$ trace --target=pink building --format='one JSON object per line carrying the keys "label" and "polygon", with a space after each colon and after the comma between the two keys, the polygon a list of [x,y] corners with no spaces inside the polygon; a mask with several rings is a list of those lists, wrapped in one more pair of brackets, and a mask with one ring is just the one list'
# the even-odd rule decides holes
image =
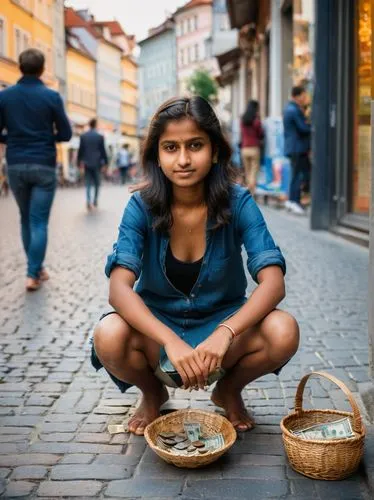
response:
{"label": "pink building", "polygon": [[188,79],[198,67],[203,67],[209,71],[212,76],[217,76],[219,71],[216,59],[212,55],[212,47],[211,40],[213,17],[212,0],[191,0],[175,12],[174,17],[176,29],[177,53],[177,77],[179,94],[184,94],[186,91],[186,84]]}

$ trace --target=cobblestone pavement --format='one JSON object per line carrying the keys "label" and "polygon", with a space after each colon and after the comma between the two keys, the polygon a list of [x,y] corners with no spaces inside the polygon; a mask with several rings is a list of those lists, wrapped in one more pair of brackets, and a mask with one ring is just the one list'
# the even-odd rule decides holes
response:
{"label": "cobblestone pavement", "polygon": [[[90,366],[88,338],[99,315],[107,309],[107,281],[103,274],[104,260],[115,238],[119,219],[128,196],[124,188],[108,186],[103,189],[100,210],[92,215],[84,211],[84,192],[79,189],[62,190],[58,192],[52,215],[47,263],[52,279],[37,293],[25,295],[23,286],[25,263],[20,243],[17,212],[13,198],[0,199],[0,259],[1,265],[0,314],[0,495],[4,498],[117,498],[181,498],[186,499],[215,498],[370,499],[364,479],[365,473],[374,474],[374,440],[371,434],[367,440],[364,467],[350,479],[340,482],[313,481],[293,472],[285,458],[280,434],[279,421],[293,405],[295,389],[302,374],[319,368],[336,375],[356,394],[359,383],[367,381],[367,250],[324,233],[310,232],[306,219],[296,219],[282,212],[270,209],[263,210],[272,230],[288,261],[287,294],[283,307],[295,315],[301,326],[302,340],[299,352],[278,378],[272,375],[251,384],[245,391],[245,398],[257,421],[255,431],[240,436],[236,444],[221,460],[202,470],[181,470],[166,464],[147,448],[143,438],[121,434],[111,436],[107,431],[108,422],[122,422],[139,397],[135,390],[122,396],[103,371],[96,373]],[[305,407],[348,408],[340,389],[317,379],[304,394]],[[206,393],[197,392],[192,394],[176,390],[166,408],[184,408],[189,406],[213,409]]]}

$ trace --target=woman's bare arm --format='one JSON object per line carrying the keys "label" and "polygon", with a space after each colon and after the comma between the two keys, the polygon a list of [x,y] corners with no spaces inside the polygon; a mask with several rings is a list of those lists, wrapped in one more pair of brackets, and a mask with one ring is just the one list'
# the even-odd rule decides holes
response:
{"label": "woman's bare arm", "polygon": [[127,269],[120,267],[115,267],[110,276],[109,303],[128,324],[133,328],[148,337],[154,340],[162,346],[173,340],[177,335],[154,316],[137,293],[133,289],[136,278],[133,272]]}
{"label": "woman's bare arm", "polygon": [[[285,287],[283,273],[280,267],[276,266],[270,266],[259,271],[258,276],[259,284],[247,301],[240,309],[240,310],[224,323],[228,325],[239,335],[265,318],[270,312],[274,310],[285,295]],[[229,329],[221,326],[217,328],[208,338],[197,347],[197,350],[201,352],[205,365],[211,373],[217,366],[221,366],[222,360],[229,347],[231,334]]]}
{"label": "woman's bare arm", "polygon": [[269,266],[259,271],[257,276],[259,284],[239,311],[228,320],[226,321],[234,330],[238,335],[263,320],[271,311],[273,311],[285,296],[285,284],[282,269],[278,266]]}

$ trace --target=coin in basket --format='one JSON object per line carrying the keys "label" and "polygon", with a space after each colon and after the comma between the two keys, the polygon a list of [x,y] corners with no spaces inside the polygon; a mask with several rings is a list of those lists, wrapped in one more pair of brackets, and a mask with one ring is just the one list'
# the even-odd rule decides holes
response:
{"label": "coin in basket", "polygon": [[187,452],[190,453],[197,451],[195,450],[197,449],[193,446],[191,445],[187,448]]}
{"label": "coin in basket", "polygon": [[166,438],[160,440],[167,446],[172,447],[177,443],[173,440],[175,439],[164,439]]}
{"label": "coin in basket", "polygon": [[199,440],[192,442],[192,445],[196,448],[203,448],[205,445],[205,443]]}
{"label": "coin in basket", "polygon": [[172,432],[163,432],[159,433],[159,435],[161,438],[167,438],[165,439],[173,438],[177,435],[176,434]]}
{"label": "coin in basket", "polygon": [[198,448],[199,455],[200,454],[204,454],[208,452],[209,450],[210,449],[203,447],[205,448]]}
{"label": "coin in basket", "polygon": [[185,442],[179,442],[181,443],[176,443],[173,447],[174,449],[179,450],[186,450],[189,446],[189,444]]}
{"label": "coin in basket", "polygon": [[181,436],[177,435],[174,439],[175,442],[178,443],[187,441],[188,438],[185,436]]}

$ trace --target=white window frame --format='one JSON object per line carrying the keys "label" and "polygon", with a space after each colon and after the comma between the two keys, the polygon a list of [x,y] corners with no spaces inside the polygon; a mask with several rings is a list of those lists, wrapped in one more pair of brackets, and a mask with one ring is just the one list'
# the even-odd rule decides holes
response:
{"label": "white window frame", "polygon": [[[14,47],[14,60],[18,61],[19,55],[25,50],[31,46],[31,34],[28,32],[24,30],[19,26],[15,24],[13,27]],[[20,36],[20,45],[18,53],[17,51],[17,31],[19,32]],[[26,39],[26,44],[25,42]]]}
{"label": "white window frame", "polygon": [[[2,21],[3,30],[2,35],[2,39],[0,47],[3,47],[3,51],[1,52],[0,50],[0,56],[7,57],[8,50],[7,43],[7,34],[8,30],[7,21],[6,17],[0,16],[0,20]],[[0,35],[1,37],[1,33]]]}

